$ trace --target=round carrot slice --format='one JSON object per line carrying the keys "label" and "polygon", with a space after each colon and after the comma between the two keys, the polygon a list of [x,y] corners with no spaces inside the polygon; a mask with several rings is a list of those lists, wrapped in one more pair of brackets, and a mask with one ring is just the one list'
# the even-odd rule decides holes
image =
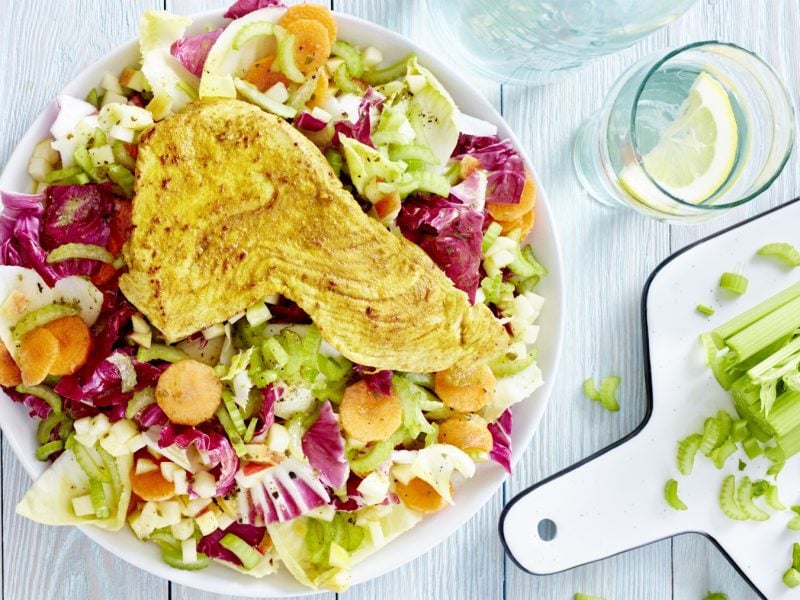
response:
{"label": "round carrot slice", "polygon": [[336,40],[337,34],[337,24],[331,11],[325,6],[314,4],[298,4],[290,7],[279,21],[279,25],[286,28],[292,23],[299,20],[311,20],[319,22],[326,30],[331,47]]}
{"label": "round carrot slice", "polygon": [[398,481],[395,487],[395,491],[397,495],[406,506],[419,512],[427,514],[435,512],[443,508],[447,505],[446,501],[438,494],[432,486],[425,481],[419,478],[413,478],[406,485]]}
{"label": "round carrot slice", "polygon": [[50,372],[59,352],[59,343],[55,336],[50,332],[42,327],[38,327],[23,336],[18,353],[18,365],[21,372],[22,382],[26,385],[36,385],[42,382]]}
{"label": "round carrot slice", "polygon": [[264,92],[268,90],[277,83],[280,82],[288,87],[290,82],[283,73],[270,70],[275,58],[274,54],[261,59],[254,63],[246,73],[244,79],[257,87],[260,91]]}
{"label": "round carrot slice", "polygon": [[85,364],[90,354],[92,346],[92,339],[90,329],[79,316],[68,316],[57,319],[46,324],[44,328],[54,335],[58,342],[59,346],[58,354],[54,363],[50,369],[50,374],[57,375],[67,375],[72,374]]}
{"label": "round carrot slice", "polygon": [[133,492],[145,501],[164,501],[174,496],[175,492],[174,483],[169,481],[163,477],[160,468],[145,473],[135,474],[135,464],[130,473],[131,484]]}
{"label": "round carrot slice", "polygon": [[521,239],[523,239],[529,234],[533,227],[535,220],[535,210],[532,209],[525,213],[518,219],[510,221],[497,221],[502,227],[502,234],[507,234],[516,229],[521,230]]}
{"label": "round carrot slice", "polygon": [[5,345],[0,341],[0,385],[7,387],[14,387],[20,384],[22,380],[20,371]]}
{"label": "round carrot slice", "polygon": [[460,412],[473,412],[479,410],[485,406],[493,396],[496,379],[488,365],[484,364],[466,371],[462,370],[450,369],[436,373],[434,377],[434,390],[439,397],[448,407]]}
{"label": "round carrot slice", "polygon": [[493,440],[485,419],[477,415],[471,414],[466,414],[448,418],[439,424],[438,441],[455,446],[466,452],[476,451],[489,452],[493,446]]}
{"label": "round carrot slice", "polygon": [[512,221],[518,219],[531,210],[535,206],[536,191],[534,182],[530,176],[526,176],[525,184],[519,202],[516,204],[486,203],[486,209],[495,221]]}
{"label": "round carrot slice", "polygon": [[321,67],[330,58],[331,46],[326,28],[317,21],[306,19],[293,21],[286,26],[286,30],[295,37],[295,43],[294,50],[296,66],[305,75],[312,73]]}
{"label": "round carrot slice", "polygon": [[379,441],[389,438],[401,424],[402,414],[402,405],[399,399],[393,395],[388,396],[369,388],[363,380],[346,388],[339,407],[342,426],[346,433],[351,437],[362,442]]}
{"label": "round carrot slice", "polygon": [[156,401],[172,423],[186,425],[197,425],[209,419],[213,416],[220,404],[222,387],[220,381],[209,366],[194,360],[188,359],[173,363],[159,377],[156,387]]}

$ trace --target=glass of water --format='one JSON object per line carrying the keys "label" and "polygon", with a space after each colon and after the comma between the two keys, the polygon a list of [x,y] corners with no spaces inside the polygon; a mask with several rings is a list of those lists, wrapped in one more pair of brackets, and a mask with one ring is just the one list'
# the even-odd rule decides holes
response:
{"label": "glass of water", "polygon": [[696,0],[427,0],[428,12],[433,31],[432,38],[440,51],[457,64],[464,64],[484,75],[507,83],[536,84],[548,83],[592,58],[612,53],[629,46],[683,14]]}
{"label": "glass of water", "polygon": [[605,204],[628,207],[665,221],[688,222],[707,220],[752,199],[769,187],[781,172],[792,150],[795,134],[794,108],[782,81],[772,68],[752,52],[732,44],[709,41],[695,43],[672,51],[645,58],[632,66],[617,82],[608,95],[601,110],[586,121],[576,135],[573,158],[579,180],[590,195]]}

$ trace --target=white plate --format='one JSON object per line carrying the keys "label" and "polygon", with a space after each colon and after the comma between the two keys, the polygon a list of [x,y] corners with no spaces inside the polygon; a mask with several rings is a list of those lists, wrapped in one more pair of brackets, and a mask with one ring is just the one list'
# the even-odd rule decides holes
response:
{"label": "white plate", "polygon": [[[539,362],[547,382],[531,398],[514,408],[513,459],[514,465],[528,444],[542,416],[554,381],[561,349],[563,322],[562,264],[556,230],[546,196],[527,157],[526,165],[534,177],[538,189],[536,222],[531,237],[536,254],[551,272],[536,291],[547,299],[540,320]],[[495,463],[480,465],[473,479],[458,484],[455,505],[425,519],[412,530],[353,568],[352,584],[356,584],[384,574],[427,552],[461,527],[492,497],[504,481],[504,472]],[[146,571],[181,584],[216,593],[244,596],[277,597],[309,593],[309,589],[297,583],[284,568],[277,574],[261,579],[253,579],[216,564],[201,572],[187,572],[170,568],[160,559],[160,550],[156,544],[141,542],[126,528],[118,532],[107,532],[91,527],[82,527],[83,532],[109,551]],[[410,51],[416,52],[421,62],[437,76],[464,112],[497,124],[500,138],[509,138],[520,151],[520,143],[488,101],[441,61],[400,35],[369,22],[341,14],[336,14],[341,39],[363,46],[373,45],[381,49],[389,62],[399,59]],[[0,423],[6,438],[28,474],[36,479],[47,466],[35,459],[35,424],[23,407],[5,398],[0,404]],[[28,160],[36,143],[46,137],[58,110],[54,100],[32,124],[13,153],[0,179],[0,188],[7,191],[29,192],[31,183],[26,171]],[[98,84],[104,71],[118,72],[125,66],[137,64],[139,57],[137,39],[123,45],[85,70],[63,89],[63,93],[81,97]],[[209,24],[217,26],[225,23],[222,9],[195,16],[189,33],[199,33]]]}

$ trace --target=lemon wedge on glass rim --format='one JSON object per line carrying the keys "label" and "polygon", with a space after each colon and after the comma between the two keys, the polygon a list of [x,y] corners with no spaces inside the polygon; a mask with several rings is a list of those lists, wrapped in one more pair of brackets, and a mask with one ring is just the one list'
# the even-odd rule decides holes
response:
{"label": "lemon wedge on glass rim", "polygon": [[680,109],[678,119],[666,128],[655,147],[641,158],[647,173],[636,163],[628,165],[622,170],[619,179],[621,186],[638,201],[661,212],[674,213],[679,212],[674,202],[662,190],[688,203],[700,204],[712,197],[728,179],[735,164],[738,147],[738,127],[731,103],[726,91],[716,79],[706,72],[701,72],[695,80],[683,105]]}

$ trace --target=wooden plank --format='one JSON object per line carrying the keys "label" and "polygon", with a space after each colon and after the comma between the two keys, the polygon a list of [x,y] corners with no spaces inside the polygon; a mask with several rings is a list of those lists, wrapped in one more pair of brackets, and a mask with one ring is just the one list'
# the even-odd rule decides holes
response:
{"label": "wooden plank", "polygon": [[[34,118],[68,81],[108,51],[136,35],[139,14],[147,8],[161,6],[156,0],[136,0],[118,4],[113,10],[99,10],[97,3],[86,0],[74,0],[69,2],[5,2],[0,21],[0,55],[4,57],[2,67],[4,79],[0,92],[0,164],[5,164],[15,145]],[[167,586],[164,581],[143,572],[97,546],[74,528],[43,527],[15,515],[14,507],[30,485],[30,480],[19,464],[9,446],[2,443],[2,520],[3,580],[2,597],[8,600],[26,600],[34,598],[109,598],[154,599],[167,598]]]}

